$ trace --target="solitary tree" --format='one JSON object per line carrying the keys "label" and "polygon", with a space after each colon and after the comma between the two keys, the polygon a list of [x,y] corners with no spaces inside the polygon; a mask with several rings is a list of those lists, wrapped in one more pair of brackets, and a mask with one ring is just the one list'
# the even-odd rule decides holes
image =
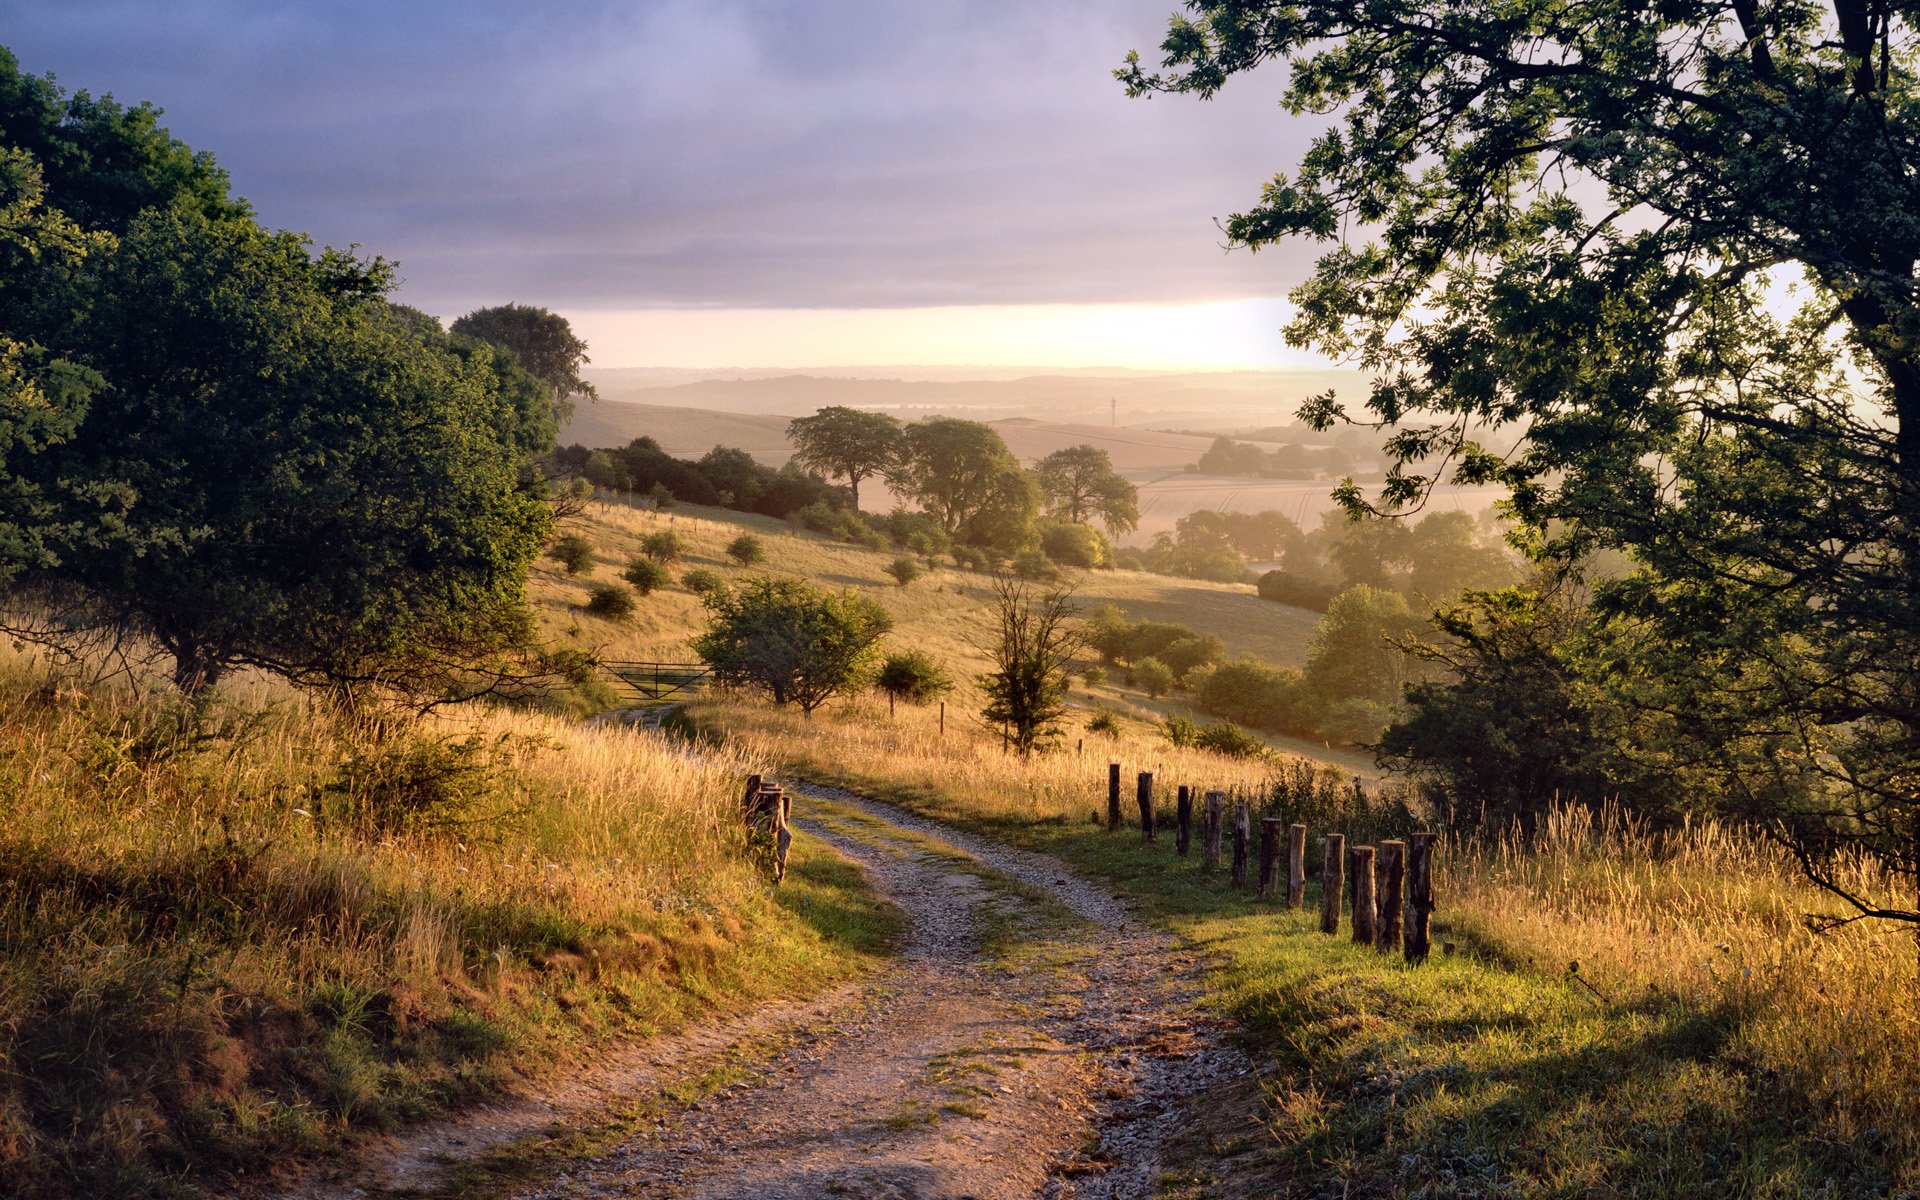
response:
{"label": "solitary tree", "polygon": [[864,479],[887,473],[898,464],[901,448],[901,427],[898,419],[883,413],[867,412],[842,406],[831,406],[818,410],[814,416],[795,419],[788,425],[788,435],[795,445],[794,462],[803,468],[848,481],[855,511],[859,510],[859,483]]}
{"label": "solitary tree", "polygon": [[985,648],[995,667],[978,680],[989,701],[983,711],[984,719],[1007,730],[1008,744],[1025,757],[1057,736],[1070,685],[1069,662],[1081,641],[1072,619],[1077,613],[1068,589],[1058,588],[1039,593],[1027,582],[1004,574],[995,577],[993,592],[994,637]]}
{"label": "solitary tree", "polygon": [[1056,451],[1042,458],[1035,466],[1036,480],[1049,514],[1077,524],[1089,524],[1097,517],[1114,536],[1137,529],[1139,521],[1137,488],[1114,470],[1108,452],[1086,443]]}
{"label": "solitary tree", "polygon": [[[1719,763],[1724,794],[1796,850],[1811,874],[1868,915],[1920,923],[1920,903],[1852,891],[1827,867],[1836,848],[1864,844],[1908,877],[1920,876],[1920,221],[1920,26],[1910,9],[1858,0],[1772,5],[1729,0],[1658,6],[1624,0],[1466,0],[1462,3],[1194,0],[1168,31],[1159,75],[1132,58],[1120,74],[1131,91],[1215,92],[1233,76],[1273,61],[1290,68],[1287,105],[1295,114],[1340,113],[1291,177],[1278,175],[1226,230],[1249,248],[1298,237],[1333,243],[1298,291],[1290,340],[1363,363],[1374,375],[1368,415],[1400,429],[1386,446],[1397,461],[1377,505],[1414,504],[1437,478],[1504,483],[1549,553],[1568,558],[1593,545],[1630,548],[1641,569],[1597,594],[1597,611],[1632,632],[1634,703],[1671,713],[1687,758]],[[1479,431],[1511,424],[1525,434],[1511,455],[1484,450]],[[1302,411],[1323,428],[1347,411],[1329,394]]]}
{"label": "solitary tree", "polygon": [[855,591],[825,592],[797,579],[764,577],[747,581],[736,592],[724,588],[706,593],[705,602],[710,614],[707,631],[692,641],[693,650],[712,666],[720,682],[763,690],[779,705],[795,704],[807,715],[831,697],[862,682],[876,655],[876,643],[891,627],[891,619],[877,603]]}
{"label": "solitary tree", "polygon": [[539,307],[511,303],[476,310],[455,320],[450,331],[457,336],[474,338],[513,352],[526,372],[542,382],[549,391],[555,426],[564,424],[574,411],[574,398],[583,396],[592,402],[598,399],[594,386],[582,378],[579,371],[588,361],[586,343],[574,334],[566,318]]}

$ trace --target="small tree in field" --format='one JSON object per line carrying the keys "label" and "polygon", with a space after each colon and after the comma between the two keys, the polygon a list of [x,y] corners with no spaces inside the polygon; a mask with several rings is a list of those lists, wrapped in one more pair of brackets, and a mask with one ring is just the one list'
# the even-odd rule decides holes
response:
{"label": "small tree in field", "polygon": [[1027,581],[1000,574],[994,584],[995,641],[986,648],[996,667],[978,680],[989,701],[982,714],[989,722],[1006,728],[1009,745],[1027,756],[1057,736],[1069,686],[1069,660],[1080,645],[1080,635],[1070,620],[1078,613],[1065,587],[1037,593]]}
{"label": "small tree in field", "polygon": [[875,685],[891,699],[912,704],[925,704],[951,691],[953,682],[949,674],[923,651],[913,650],[888,655],[875,679]]}
{"label": "small tree in field", "polygon": [[640,548],[642,555],[659,562],[666,563],[677,561],[685,552],[686,546],[683,540],[673,530],[665,530],[646,535],[641,539]]}
{"label": "small tree in field", "polygon": [[877,603],[855,591],[826,592],[797,579],[760,578],[745,582],[738,591],[719,590],[704,598],[711,615],[708,630],[692,641],[693,650],[713,667],[721,683],[764,690],[778,705],[795,704],[807,715],[831,697],[860,683],[870,667],[878,639],[891,628],[891,619]]}
{"label": "small tree in field", "polygon": [[902,557],[892,561],[887,568],[888,573],[896,582],[898,586],[904,587],[920,577],[922,573],[917,563],[910,558]]}
{"label": "small tree in field", "polygon": [[569,575],[591,574],[595,563],[592,545],[586,538],[576,535],[568,535],[557,539],[548,551],[548,556],[561,563]]}
{"label": "small tree in field", "polygon": [[766,557],[765,549],[761,539],[751,534],[742,534],[733,540],[726,548],[727,555],[741,566],[752,566],[763,562]]}
{"label": "small tree in field", "polygon": [[623,578],[642,596],[650,595],[653,590],[667,587],[673,580],[666,567],[650,558],[641,557],[633,560],[623,572]]}

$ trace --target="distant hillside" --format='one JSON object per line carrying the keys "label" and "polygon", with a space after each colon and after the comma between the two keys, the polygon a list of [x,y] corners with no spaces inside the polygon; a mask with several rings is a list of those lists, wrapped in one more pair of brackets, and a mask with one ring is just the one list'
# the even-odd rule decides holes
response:
{"label": "distant hillside", "polygon": [[905,367],[898,378],[875,378],[865,372],[844,374],[716,372],[716,377],[696,379],[651,369],[588,371],[607,401],[744,413],[802,415],[832,404],[889,411],[907,417],[939,413],[986,419],[1021,416],[1098,425],[1175,425],[1199,430],[1247,428],[1287,423],[1306,397],[1330,389],[1358,398],[1364,381],[1359,372],[1346,370],[1159,374],[1046,373],[1017,377],[953,378],[962,368],[931,369],[939,378],[915,377]]}
{"label": "distant hillside", "polygon": [[[1142,545],[1156,533],[1172,530],[1177,519],[1199,509],[1248,512],[1277,509],[1303,525],[1313,524],[1332,505],[1329,481],[1252,479],[1205,475],[1187,471],[1211,445],[1208,436],[1014,417],[990,421],[1016,456],[1027,465],[1062,447],[1088,443],[1107,450],[1117,469],[1140,488],[1141,527],[1124,541]],[[597,404],[581,404],[561,436],[561,443],[600,447],[623,446],[639,436],[651,436],[671,455],[696,458],[719,444],[745,450],[762,463],[779,466],[792,455],[784,431],[791,416],[725,412],[693,407],[643,404],[605,398]],[[1485,510],[1501,495],[1496,488],[1438,487],[1429,505],[1436,509]],[[894,502],[876,482],[862,485],[867,508],[883,511]],[[815,409],[799,407],[791,415],[805,415]],[[1254,443],[1270,449],[1275,443]]]}

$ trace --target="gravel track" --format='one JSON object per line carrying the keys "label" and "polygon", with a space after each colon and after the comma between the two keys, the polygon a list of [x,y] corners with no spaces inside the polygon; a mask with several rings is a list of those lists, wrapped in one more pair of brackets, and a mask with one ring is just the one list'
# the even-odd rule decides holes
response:
{"label": "gravel track", "polygon": [[1123,903],[1045,855],[1006,847],[880,802],[835,789],[788,781],[797,825],[861,864],[872,884],[910,917],[899,961],[858,985],[653,1044],[557,1094],[445,1122],[394,1143],[350,1179],[301,1194],[341,1198],[432,1191],[445,1166],[557,1126],[588,1127],[624,1099],[656,1095],[667,1078],[688,1078],[741,1043],[780,1031],[785,1049],[738,1059],[740,1080],[582,1158],[546,1160],[538,1179],[509,1194],[524,1200],[636,1197],[797,1199],[836,1196],[999,1200],[1148,1197],[1154,1193],[1162,1147],[1192,1100],[1249,1070],[1218,1024],[1196,1010],[1202,965],[1167,935],[1130,918]]}

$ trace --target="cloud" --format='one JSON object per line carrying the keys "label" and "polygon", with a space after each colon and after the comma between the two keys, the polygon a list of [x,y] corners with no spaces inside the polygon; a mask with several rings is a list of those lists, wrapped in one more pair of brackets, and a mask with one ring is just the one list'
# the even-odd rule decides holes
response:
{"label": "cloud", "polygon": [[1296,158],[1311,127],[1291,125],[1277,109],[1278,75],[1240,80],[1210,104],[1177,97],[1129,102],[1109,74],[1130,47],[1150,53],[1165,25],[1166,0],[1019,2],[1012,0],[662,0],[652,3],[248,3],[220,0],[181,4],[38,0],[10,6],[6,39],[28,70],[56,70],[64,85],[160,103],[175,134],[217,155],[266,221],[400,259],[407,301],[443,312],[509,299],[575,309],[887,307],[966,304],[1179,303],[1277,294],[1300,276],[1302,256],[1223,254],[1212,219],[1250,204],[1260,181]]}

